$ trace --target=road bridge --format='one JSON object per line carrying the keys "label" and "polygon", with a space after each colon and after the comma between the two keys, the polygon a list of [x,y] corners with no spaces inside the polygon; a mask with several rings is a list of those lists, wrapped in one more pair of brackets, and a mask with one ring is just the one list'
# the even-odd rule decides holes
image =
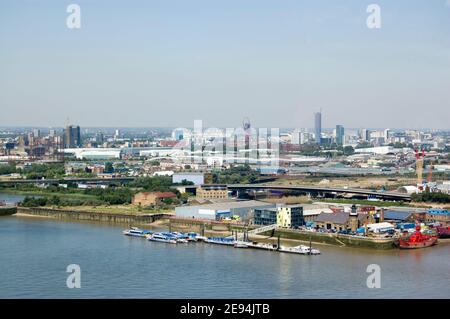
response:
{"label": "road bridge", "polygon": [[325,187],[310,186],[292,185],[272,185],[250,184],[228,184],[227,186],[229,190],[256,190],[254,191],[263,190],[271,190],[294,191],[299,191],[307,193],[329,193],[346,194],[365,195],[373,197],[373,198],[389,200],[398,200],[411,201],[411,195],[407,194],[400,193],[394,192],[384,192],[372,190],[355,188],[347,188]]}

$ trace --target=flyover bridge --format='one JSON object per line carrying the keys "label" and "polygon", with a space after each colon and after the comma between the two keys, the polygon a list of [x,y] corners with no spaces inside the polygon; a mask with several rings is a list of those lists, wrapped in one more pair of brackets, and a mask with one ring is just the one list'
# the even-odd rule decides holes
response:
{"label": "flyover bridge", "polygon": [[263,190],[271,190],[294,191],[298,191],[308,193],[323,193],[346,194],[364,195],[371,196],[375,198],[389,200],[398,200],[411,201],[411,195],[407,194],[392,192],[383,192],[371,190],[355,188],[346,188],[324,187],[309,186],[291,185],[272,185],[250,184],[228,184],[227,186],[229,190],[237,190],[235,191],[244,190],[256,190],[254,191]]}

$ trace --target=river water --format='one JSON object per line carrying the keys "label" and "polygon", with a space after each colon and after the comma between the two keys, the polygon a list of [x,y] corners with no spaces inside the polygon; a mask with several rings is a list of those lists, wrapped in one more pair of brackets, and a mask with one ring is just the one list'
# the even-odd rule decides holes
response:
{"label": "river water", "polygon": [[[37,217],[9,216],[0,218],[0,298],[446,298],[450,297],[450,245],[444,244],[422,250],[402,251],[398,250],[380,251],[313,245],[323,251],[321,256],[305,256],[246,249],[239,249],[202,243],[179,244],[175,245],[150,242],[144,239],[127,237],[121,234],[123,226],[95,223],[61,221]],[[81,270],[81,288],[68,289],[66,283],[67,275],[66,269],[69,264],[78,264]],[[369,275],[366,271],[369,264],[378,264],[381,269],[381,288],[368,288],[366,282]]]}

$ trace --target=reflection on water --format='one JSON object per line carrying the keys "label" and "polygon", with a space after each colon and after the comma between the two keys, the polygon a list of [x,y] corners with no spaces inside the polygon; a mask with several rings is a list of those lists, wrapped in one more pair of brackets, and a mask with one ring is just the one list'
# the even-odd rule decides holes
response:
{"label": "reflection on water", "polygon": [[[378,251],[327,246],[320,246],[321,256],[305,256],[248,249],[241,249],[201,243],[175,245],[150,242],[143,239],[126,237],[121,234],[122,227],[103,224],[55,221],[46,219],[11,216],[0,218],[0,298],[23,297],[47,298],[51,297],[76,298],[247,298],[446,298],[450,296],[449,281],[450,257],[448,245],[438,245],[429,249],[406,251]],[[66,266],[74,263],[81,266],[81,289],[66,289]],[[381,266],[381,289],[369,289],[366,285],[366,266],[373,263]]]}

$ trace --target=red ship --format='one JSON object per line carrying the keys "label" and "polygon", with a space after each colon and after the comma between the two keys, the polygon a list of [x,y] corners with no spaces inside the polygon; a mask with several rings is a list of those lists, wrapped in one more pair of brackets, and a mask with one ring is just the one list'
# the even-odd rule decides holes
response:
{"label": "red ship", "polygon": [[450,238],[450,226],[438,226],[436,228],[439,238]]}
{"label": "red ship", "polygon": [[399,239],[399,248],[404,249],[414,249],[428,247],[433,245],[437,243],[437,237],[435,236],[422,234],[420,231],[420,226],[416,226],[416,231],[408,237],[404,237]]}

